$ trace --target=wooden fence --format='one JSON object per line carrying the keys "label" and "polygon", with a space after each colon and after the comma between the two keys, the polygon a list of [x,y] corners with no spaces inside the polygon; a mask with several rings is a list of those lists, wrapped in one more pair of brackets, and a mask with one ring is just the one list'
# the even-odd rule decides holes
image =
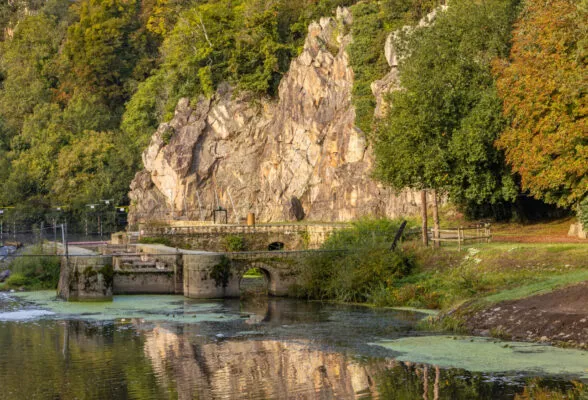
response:
{"label": "wooden fence", "polygon": [[447,228],[438,230],[438,234],[435,234],[435,230],[429,231],[429,236],[431,241],[439,243],[440,246],[442,242],[456,242],[458,246],[458,250],[461,251],[462,246],[468,241],[481,242],[490,242],[492,237],[490,227],[489,225],[477,225],[472,227]]}

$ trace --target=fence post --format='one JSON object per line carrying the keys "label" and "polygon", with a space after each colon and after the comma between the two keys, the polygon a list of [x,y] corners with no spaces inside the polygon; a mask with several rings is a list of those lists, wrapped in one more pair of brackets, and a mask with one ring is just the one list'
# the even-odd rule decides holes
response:
{"label": "fence post", "polygon": [[458,245],[458,252],[461,252],[461,247],[462,231],[462,227],[458,227]]}

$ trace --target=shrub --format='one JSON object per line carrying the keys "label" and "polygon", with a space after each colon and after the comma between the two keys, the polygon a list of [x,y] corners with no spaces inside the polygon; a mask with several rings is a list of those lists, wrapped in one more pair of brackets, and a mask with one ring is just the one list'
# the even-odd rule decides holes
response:
{"label": "shrub", "polygon": [[390,251],[389,248],[400,222],[387,220],[366,220],[355,222],[351,228],[335,232],[322,246],[322,250],[342,250],[331,252],[321,252],[310,255],[306,261],[301,276],[301,285],[294,290],[296,296],[320,299],[331,299],[348,302],[363,302],[370,301],[385,302],[386,295],[385,288],[390,286],[398,279],[405,277],[411,273],[415,266],[415,261],[413,256],[402,251]]}
{"label": "shrub", "polygon": [[18,273],[13,273],[6,281],[6,287],[11,288],[18,288],[23,286],[27,286],[31,283],[29,278],[27,278],[24,274]]}
{"label": "shrub", "polygon": [[[18,257],[13,260],[10,266],[13,275],[7,281],[7,285],[14,287],[17,286],[25,286],[36,289],[49,289],[56,288],[59,280],[60,270],[60,258],[56,256],[46,255],[42,255],[42,247],[36,246],[28,251],[23,257]],[[35,254],[39,254],[39,256],[32,256]]]}
{"label": "shrub", "polygon": [[584,229],[584,230],[588,230],[588,196],[587,196],[579,203],[578,210],[578,218]]}
{"label": "shrub", "polygon": [[161,244],[170,247],[174,247],[173,243],[172,242],[169,238],[163,237],[144,237],[139,240],[139,243],[144,244]]}
{"label": "shrub", "polygon": [[232,252],[244,251],[246,247],[245,244],[244,238],[240,236],[236,235],[228,235],[223,239],[225,251]]}

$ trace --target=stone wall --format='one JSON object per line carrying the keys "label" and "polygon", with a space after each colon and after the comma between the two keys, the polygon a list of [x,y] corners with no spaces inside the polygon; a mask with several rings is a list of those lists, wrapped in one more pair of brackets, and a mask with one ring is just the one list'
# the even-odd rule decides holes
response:
{"label": "stone wall", "polygon": [[113,277],[112,256],[104,256],[86,249],[72,246],[69,246],[69,257],[63,256],[57,293],[62,299],[73,301],[108,301],[112,300],[113,292]]}
{"label": "stone wall", "polygon": [[259,268],[266,276],[268,283],[268,294],[278,296],[286,296],[292,285],[296,284],[300,271],[300,263],[304,261],[305,252],[270,252],[220,253],[199,251],[181,250],[161,245],[137,245],[137,250],[159,263],[160,268],[112,268],[117,265],[117,258],[126,256],[104,256],[82,249],[67,258],[63,257],[58,294],[64,299],[74,301],[111,301],[113,294],[182,294],[189,298],[223,298],[240,296],[240,282],[246,272],[252,268]]}
{"label": "stone wall", "polygon": [[114,273],[113,286],[113,294],[181,294],[183,289],[182,282],[177,283],[173,272],[165,271],[117,271]]}

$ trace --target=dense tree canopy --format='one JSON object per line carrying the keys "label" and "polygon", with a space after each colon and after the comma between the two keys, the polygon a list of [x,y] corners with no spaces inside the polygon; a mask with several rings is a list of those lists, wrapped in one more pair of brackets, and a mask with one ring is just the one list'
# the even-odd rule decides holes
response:
{"label": "dense tree canopy", "polygon": [[[517,26],[513,50],[509,57],[512,24],[517,10],[516,0],[452,1],[448,12],[431,28],[415,30],[406,40],[401,79],[405,89],[391,95],[391,115],[380,125],[373,117],[375,102],[369,85],[389,72],[383,49],[387,34],[405,25],[412,25],[444,1],[440,0],[167,0],[17,0],[0,3],[0,204],[82,205],[103,198],[127,201],[128,185],[141,163],[140,154],[158,124],[171,118],[179,97],[211,96],[222,81],[258,97],[275,96],[281,78],[302,48],[310,21],[333,14],[337,6],[349,6],[354,17],[348,54],[355,76],[352,99],[359,127],[376,140],[378,177],[396,187],[435,188],[446,190],[457,203],[476,204],[511,199],[517,192],[513,176],[505,167],[502,153],[492,144],[512,121],[498,142],[530,193],[561,205],[575,204],[586,192],[585,60],[586,2],[555,0],[539,5],[529,1]],[[496,89],[490,63],[496,57],[504,61],[494,64],[499,83]]]}
{"label": "dense tree canopy", "polygon": [[498,91],[504,102],[504,110],[511,123],[497,142],[499,147],[505,151],[508,162],[521,177],[523,188],[529,190],[533,196],[561,206],[570,206],[576,204],[588,194],[588,126],[586,118],[588,107],[586,96],[588,88],[587,52],[588,36],[588,5],[587,1],[554,0],[545,2],[527,1],[514,31],[513,44],[510,56],[496,63],[497,83]]}
{"label": "dense tree canopy", "polygon": [[403,56],[400,67],[402,90],[393,93],[390,100],[393,105],[387,119],[380,125],[376,139],[377,173],[382,180],[399,189],[406,187],[439,189],[447,191],[455,202],[476,204],[513,199],[517,193],[516,186],[504,165],[501,153],[493,149],[493,144],[505,125],[491,72],[491,59],[508,54],[511,23],[516,15],[516,1],[504,0],[491,0],[483,2],[455,0],[430,28],[413,31],[398,45]]}

